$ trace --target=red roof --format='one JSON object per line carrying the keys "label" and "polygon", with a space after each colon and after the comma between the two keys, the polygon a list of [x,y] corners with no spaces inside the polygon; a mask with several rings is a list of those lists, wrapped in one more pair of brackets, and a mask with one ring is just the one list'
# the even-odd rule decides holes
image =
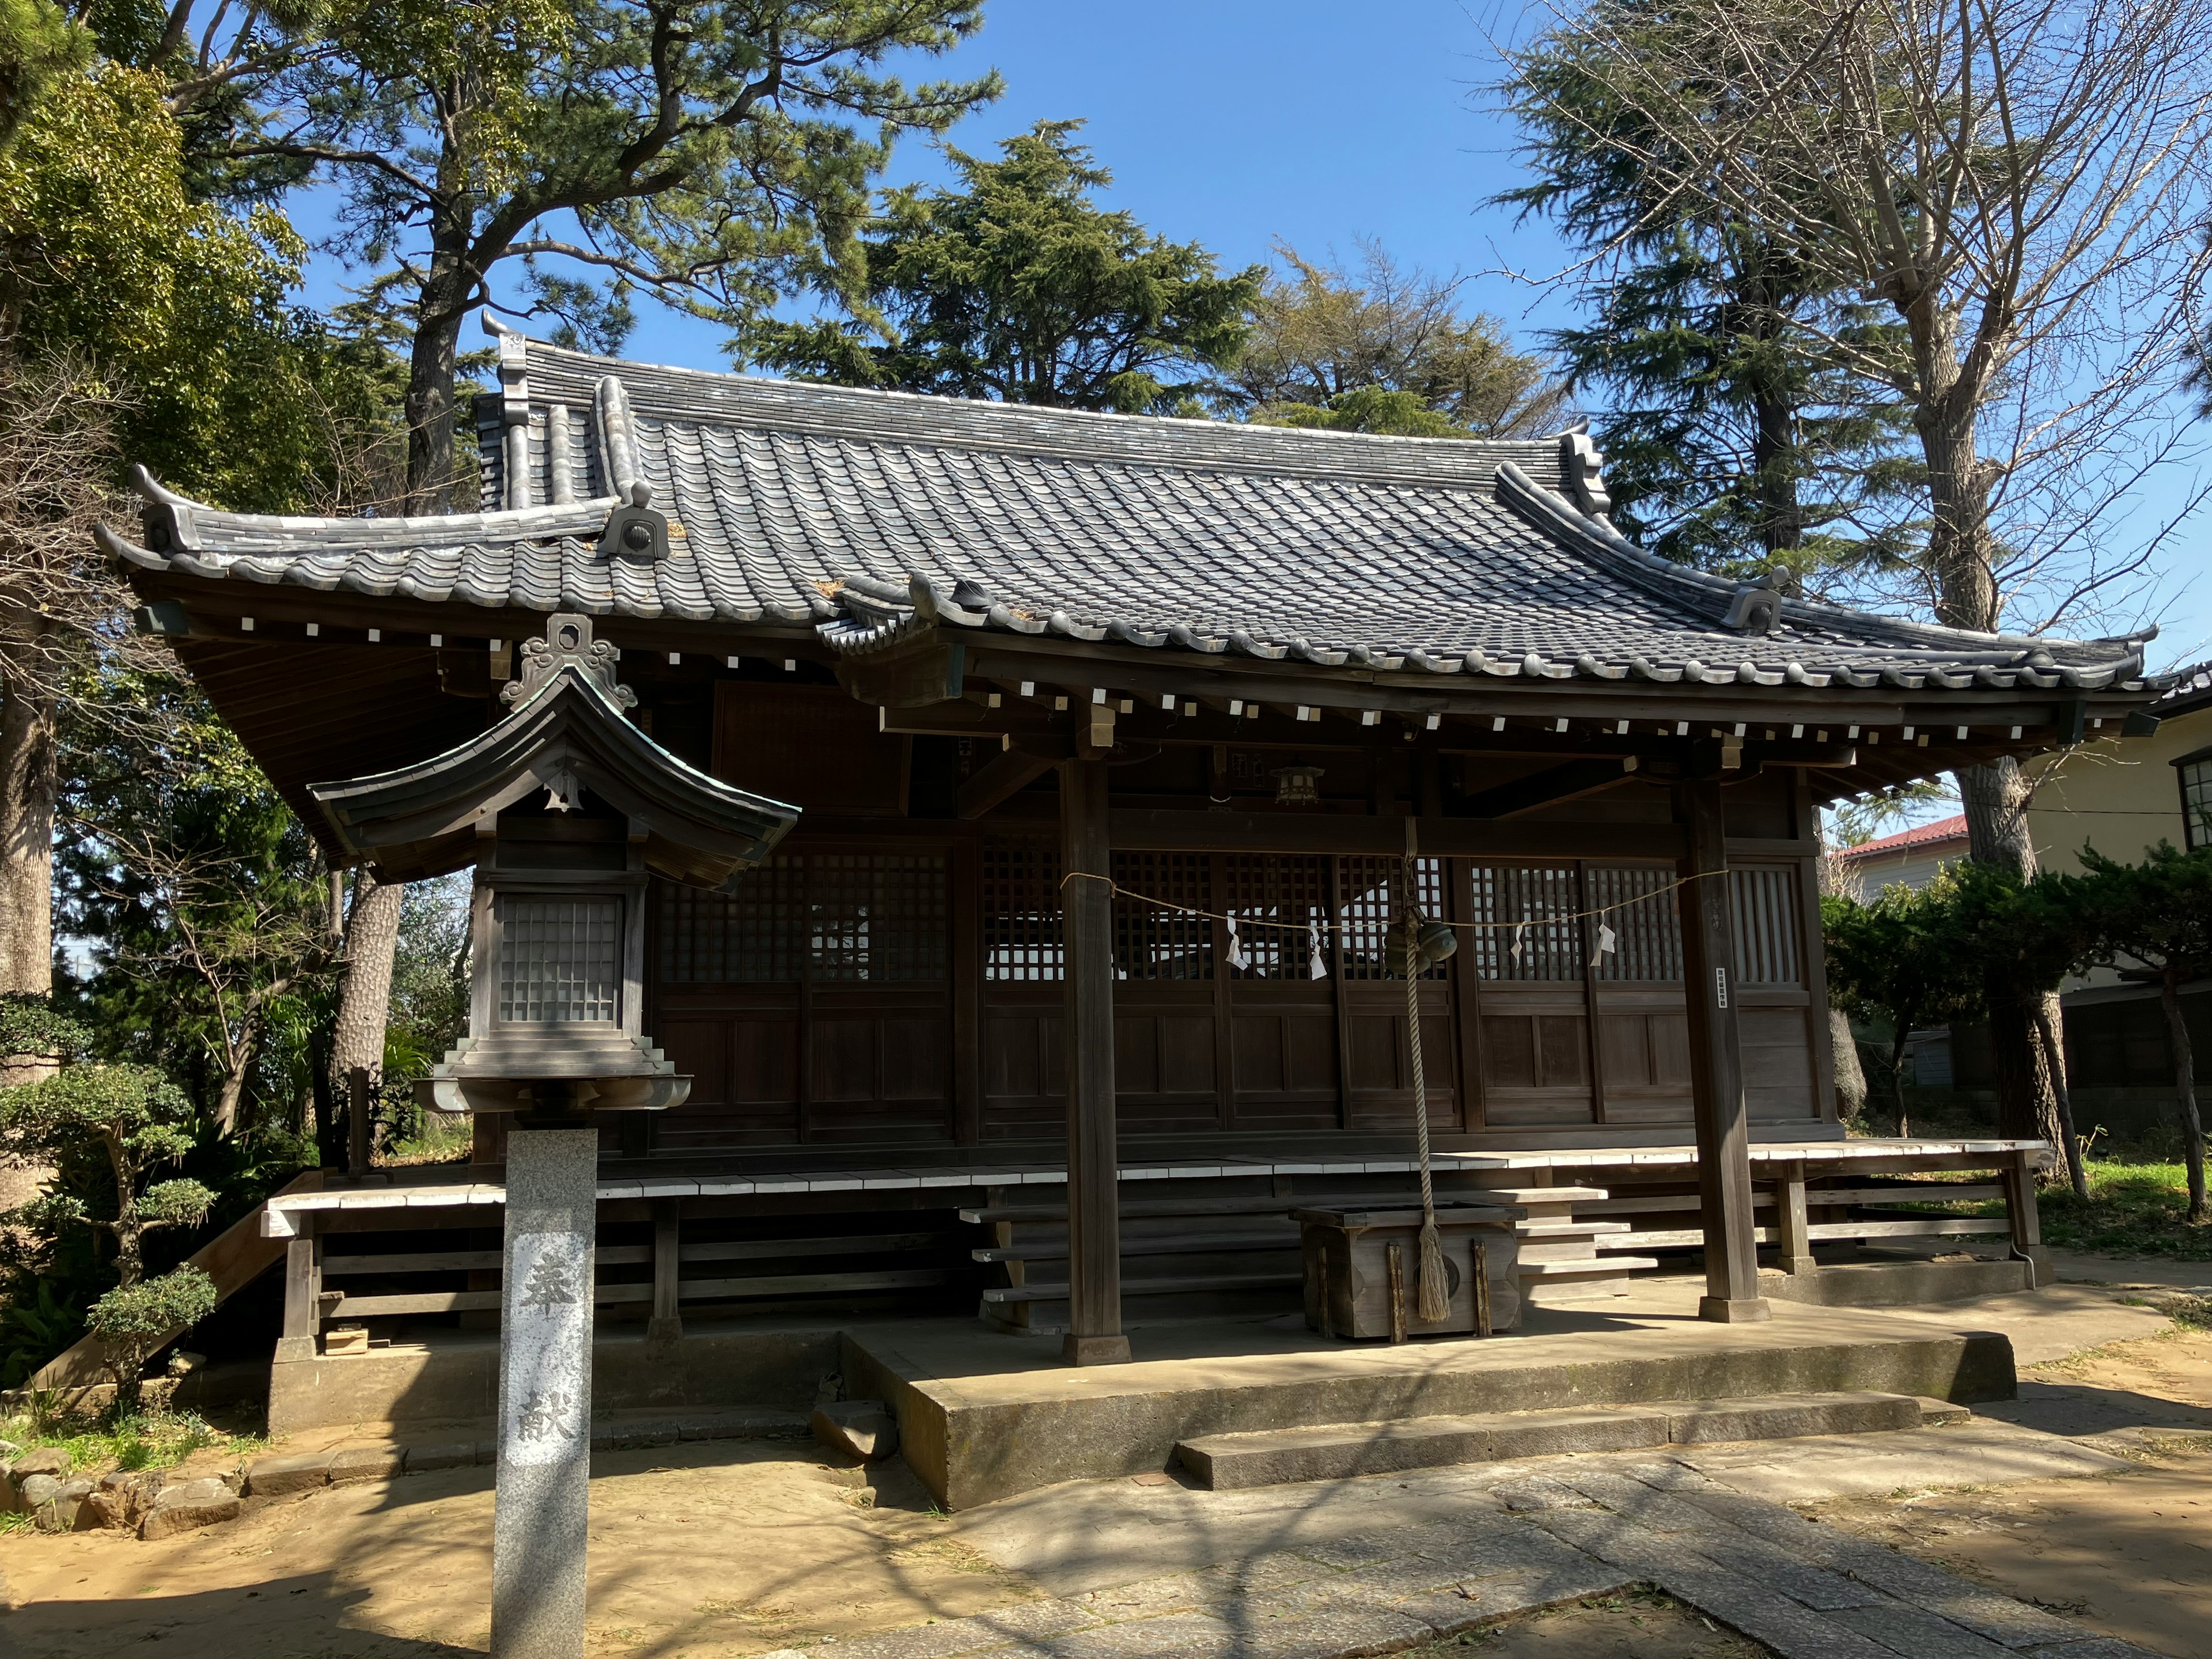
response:
{"label": "red roof", "polygon": [[1966,821],[1963,814],[1929,822],[1898,833],[1844,849],[1835,855],[1839,860],[1854,861],[1873,855],[1929,848],[1967,840]]}

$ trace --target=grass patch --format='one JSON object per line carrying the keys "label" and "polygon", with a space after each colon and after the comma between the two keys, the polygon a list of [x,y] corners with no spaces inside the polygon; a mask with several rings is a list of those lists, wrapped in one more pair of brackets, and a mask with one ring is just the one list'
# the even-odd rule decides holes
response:
{"label": "grass patch", "polygon": [[266,1449],[266,1437],[225,1433],[193,1413],[149,1412],[117,1419],[75,1417],[16,1418],[0,1424],[0,1436],[23,1449],[59,1448],[68,1452],[73,1474],[91,1474],[114,1470],[134,1471],[169,1468],[200,1450],[214,1448],[246,1456]]}
{"label": "grass patch", "polygon": [[[2084,1169],[2091,1196],[2085,1206],[2065,1184],[2046,1187],[2040,1191],[2039,1204],[2045,1243],[2054,1247],[2091,1254],[2212,1261],[2212,1224],[2188,1223],[2185,1167],[2180,1163],[2135,1162],[2091,1158]],[[1930,1213],[1998,1215],[2004,1210],[2000,1200],[1899,1206]],[[1919,1179],[1939,1180],[1945,1176],[1931,1175]]]}

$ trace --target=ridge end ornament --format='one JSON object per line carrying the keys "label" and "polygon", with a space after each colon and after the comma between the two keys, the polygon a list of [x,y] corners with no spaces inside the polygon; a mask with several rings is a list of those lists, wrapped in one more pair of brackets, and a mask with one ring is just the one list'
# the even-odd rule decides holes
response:
{"label": "ridge end ornament", "polygon": [[532,698],[563,668],[572,666],[622,708],[634,708],[639,702],[635,690],[618,683],[616,677],[620,652],[611,641],[593,640],[591,617],[579,613],[556,613],[549,619],[544,638],[521,641],[520,675],[502,690],[501,700],[513,708]]}

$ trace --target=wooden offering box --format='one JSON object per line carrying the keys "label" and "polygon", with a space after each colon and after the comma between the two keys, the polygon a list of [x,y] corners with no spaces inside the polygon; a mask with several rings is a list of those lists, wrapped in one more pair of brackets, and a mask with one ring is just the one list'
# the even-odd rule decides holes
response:
{"label": "wooden offering box", "polygon": [[1450,1295],[1449,1313],[1442,1322],[1423,1322],[1419,1316],[1419,1208],[1292,1211],[1301,1227],[1307,1323],[1327,1334],[1358,1340],[1470,1333],[1486,1334],[1514,1328],[1520,1314],[1515,1221],[1523,1212],[1517,1206],[1438,1205],[1436,1212]]}

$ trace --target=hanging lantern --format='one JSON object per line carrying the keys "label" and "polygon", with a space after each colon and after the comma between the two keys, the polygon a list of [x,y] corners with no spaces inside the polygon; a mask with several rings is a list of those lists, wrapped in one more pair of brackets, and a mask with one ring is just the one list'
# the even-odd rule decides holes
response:
{"label": "hanging lantern", "polygon": [[1324,774],[1324,769],[1307,764],[1299,764],[1276,769],[1272,774],[1277,783],[1276,804],[1289,806],[1313,806],[1321,804],[1317,781]]}

